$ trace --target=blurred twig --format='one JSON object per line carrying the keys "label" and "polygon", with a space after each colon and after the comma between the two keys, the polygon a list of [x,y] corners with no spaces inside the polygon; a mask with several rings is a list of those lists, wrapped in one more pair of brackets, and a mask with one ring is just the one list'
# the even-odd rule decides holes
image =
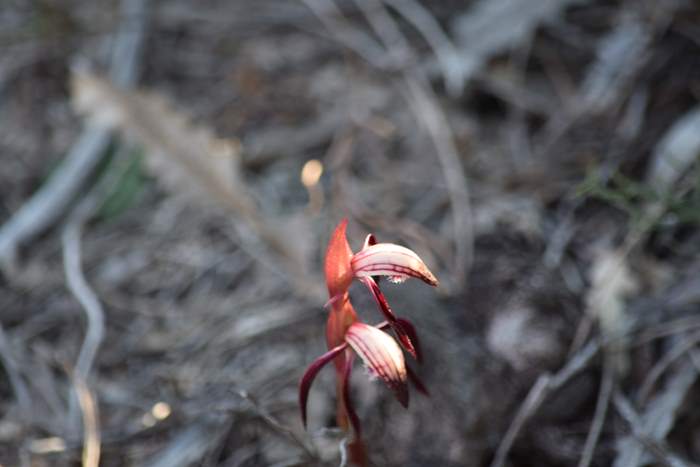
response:
{"label": "blurred twig", "polygon": [[[381,46],[374,40],[360,31],[354,28],[346,21],[344,21],[342,13],[333,0],[301,0],[318,18],[332,35],[337,40],[346,47],[352,50],[369,63],[381,69],[387,66],[386,56]],[[393,63],[390,59],[388,63]]]}
{"label": "blurred twig", "polygon": [[646,377],[639,390],[638,396],[640,401],[646,402],[650,396],[653,388],[662,375],[676,360],[696,347],[700,341],[700,332],[696,332],[689,335],[685,336],[675,345],[660,358],[647,374]]}
{"label": "blurred twig", "polygon": [[13,390],[23,416],[27,420],[31,419],[31,399],[26,385],[19,371],[15,360],[12,354],[12,349],[2,324],[0,322],[0,358]]}
{"label": "blurred twig", "polygon": [[79,402],[83,416],[83,440],[82,467],[98,467],[100,456],[100,446],[101,438],[100,434],[98,406],[94,395],[88,387],[85,380],[77,373],[75,373],[73,380],[77,393]]}
{"label": "blurred twig", "polygon": [[606,358],[604,363],[602,380],[601,380],[598,398],[592,423],[584,445],[584,449],[577,467],[588,467],[592,462],[596,446],[600,437],[607,413],[609,404],[615,381],[615,369],[613,363],[610,358]]}
{"label": "blurred twig", "polygon": [[463,59],[459,56],[459,52],[433,15],[417,0],[382,0],[397,11],[419,31],[432,49],[440,64],[448,94],[453,97],[459,97],[463,91],[466,72]]}
{"label": "blurred twig", "polygon": [[536,412],[549,394],[561,387],[573,377],[587,366],[600,349],[600,341],[591,341],[569,360],[565,366],[554,375],[547,373],[539,376],[518,410],[510,426],[503,437],[492,462],[490,467],[504,467],[508,454],[516,438],[525,424]]}
{"label": "blurred twig", "polygon": [[666,387],[648,406],[644,413],[638,414],[622,393],[616,393],[613,399],[614,404],[618,412],[627,421],[633,434],[620,440],[618,444],[618,453],[613,465],[617,467],[635,467],[649,463],[642,460],[645,456],[645,450],[663,465],[674,467],[687,467],[694,464],[689,464],[666,448],[663,441],[672,427],[677,412],[688,391],[696,381],[698,373],[690,362],[678,368],[678,372],[670,379]]}
{"label": "blurred twig", "polygon": [[209,448],[212,437],[211,432],[212,428],[202,421],[198,421],[187,426],[174,436],[164,449],[160,451],[150,459],[142,464],[149,467],[187,467],[197,463]]}
{"label": "blurred twig", "polygon": [[109,133],[105,130],[90,127],[84,131],[69,152],[65,160],[50,180],[43,186],[0,229],[0,262],[6,274],[11,277],[14,267],[16,251],[20,244],[28,240],[53,224],[74,197],[87,177],[93,171],[109,142]]}
{"label": "blurred twig", "polygon": [[[81,305],[86,316],[87,324],[87,330],[73,371],[75,375],[73,379],[78,402],[85,419],[84,404],[80,401],[81,395],[81,389],[77,384],[83,384],[89,392],[89,375],[95,358],[104,336],[105,324],[104,310],[100,301],[88,283],[82,269],[81,237],[84,226],[96,212],[107,195],[119,181],[127,167],[125,163],[120,168],[119,163],[126,150],[120,152],[114,157],[118,164],[110,166],[113,170],[108,171],[74,209],[63,229],[61,238],[62,242],[64,265],[64,273],[66,277],[68,288]],[[71,399],[69,410],[69,423],[72,431],[77,424],[76,399]],[[93,398],[92,404],[97,405]]]}
{"label": "blurred twig", "polygon": [[74,103],[86,117],[133,137],[146,147],[151,171],[170,193],[177,194],[188,192],[195,201],[206,204],[214,203],[235,215],[238,222],[232,224],[250,254],[274,271],[279,271],[296,289],[299,296],[316,301],[323,295],[322,289],[314,279],[310,279],[303,247],[304,237],[291,242],[287,232],[293,228],[289,221],[276,224],[267,219],[259,209],[250,186],[240,172],[240,161],[237,140],[219,140],[208,127],[191,124],[187,116],[157,94],[146,92],[131,92],[120,89],[101,77],[88,73],[76,73],[74,77]]}
{"label": "blurred twig", "polygon": [[237,392],[239,396],[250,404],[255,414],[267,424],[271,428],[291,441],[301,449],[309,460],[318,460],[318,456],[311,447],[306,444],[302,439],[298,437],[295,431],[285,426],[274,417],[265,409],[259,405],[257,401],[246,391],[241,390]]}
{"label": "blurred twig", "polygon": [[[87,318],[87,330],[75,368],[75,380],[83,384],[87,384],[88,376],[96,354],[104,335],[104,312],[98,299],[88,284],[82,271],[81,260],[80,239],[83,225],[92,214],[97,206],[95,196],[89,196],[83,200],[73,213],[63,231],[62,238],[64,262],[64,268],[68,286],[70,290],[82,306]],[[75,417],[74,410],[70,410],[71,423]]]}
{"label": "blurred twig", "polygon": [[453,286],[462,287],[473,260],[473,248],[474,236],[471,218],[472,214],[466,177],[452,136],[447,117],[437,103],[433,91],[427,86],[423,85],[417,80],[406,77],[405,81],[411,97],[414,111],[426,127],[437,150],[437,154],[448,188],[453,218],[453,231],[455,246],[455,259],[453,264],[454,276],[450,278]]}
{"label": "blurred twig", "polygon": [[[442,281],[445,286],[448,282],[454,287],[461,287],[472,262],[473,250],[473,232],[468,185],[459,154],[455,144],[448,120],[429,84],[427,77],[419,66],[410,67],[402,66],[401,71],[409,104],[417,120],[423,124],[435,147],[440,165],[447,184],[451,205],[455,251],[452,273],[449,281]],[[379,0],[355,0],[384,47],[384,55],[398,59],[399,63],[408,64],[417,59],[407,41],[391,16]],[[340,43],[347,47],[353,48],[347,36],[338,31],[355,31],[353,35],[367,36],[360,31],[354,29],[331,0],[303,0]]]}
{"label": "blurred twig", "polygon": [[[407,90],[408,101],[417,119],[422,123],[429,135],[437,151],[437,155],[448,189],[453,217],[453,226],[455,249],[455,261],[453,265],[453,275],[450,279],[453,287],[462,285],[472,262],[473,250],[473,227],[471,221],[471,211],[467,181],[446,115],[440,106],[427,78],[419,67],[403,69],[403,80]],[[413,51],[397,25],[378,0],[357,0],[361,5],[365,5],[363,12],[375,32],[379,36],[387,50],[397,55],[416,59]],[[370,10],[370,5],[375,8]]]}
{"label": "blurred twig", "polygon": [[[87,126],[83,131],[54,175],[6,222],[0,228],[0,265],[8,276],[12,275],[17,249],[23,243],[28,241],[52,225],[61,215],[93,171],[107,148],[110,139],[108,130],[91,126]],[[139,59],[144,37],[148,2],[141,0],[122,0],[122,24],[115,38],[110,68],[112,77],[119,86],[129,87],[137,81],[139,69]]]}

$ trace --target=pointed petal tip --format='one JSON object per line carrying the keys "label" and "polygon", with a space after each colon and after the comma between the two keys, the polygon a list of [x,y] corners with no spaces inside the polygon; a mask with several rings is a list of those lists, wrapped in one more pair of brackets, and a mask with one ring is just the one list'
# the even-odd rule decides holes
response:
{"label": "pointed petal tip", "polygon": [[409,337],[405,334],[397,334],[402,346],[416,361],[419,361],[419,356],[413,343]]}
{"label": "pointed petal tip", "polygon": [[430,393],[425,385],[419,377],[415,373],[411,368],[407,366],[407,370],[408,378],[418,391],[426,397],[430,398]]}
{"label": "pointed petal tip", "polygon": [[411,344],[411,352],[407,347],[406,350],[415,358],[418,363],[422,363],[422,352],[420,342],[414,325],[410,320],[403,318],[397,318],[396,322],[391,325],[396,329],[401,329],[396,333],[400,332],[404,334]]}
{"label": "pointed petal tip", "polygon": [[409,405],[409,394],[406,383],[397,388],[394,392],[397,399],[402,406],[407,409]]}
{"label": "pointed petal tip", "polygon": [[351,265],[352,251],[347,240],[346,233],[347,219],[343,219],[336,227],[329,240],[326,252],[325,261],[325,273],[328,291],[331,297],[344,294],[348,289],[353,278],[353,274]]}

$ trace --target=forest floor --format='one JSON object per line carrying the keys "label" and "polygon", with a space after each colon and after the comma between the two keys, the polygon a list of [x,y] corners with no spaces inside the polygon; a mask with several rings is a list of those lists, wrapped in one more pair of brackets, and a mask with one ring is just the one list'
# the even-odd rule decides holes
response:
{"label": "forest floor", "polygon": [[[251,466],[342,465],[347,438],[335,425],[335,384],[332,370],[323,370],[310,392],[308,430],[301,427],[297,384],[308,365],[325,351],[326,288],[323,276],[324,248],[337,222],[347,217],[350,246],[357,252],[367,234],[415,249],[441,282],[436,289],[416,281],[382,286],[395,312],[414,321],[425,356],[415,368],[431,393],[428,398],[413,390],[405,411],[382,383],[355,372],[350,393],[361,420],[371,466],[688,466],[700,464],[700,29],[700,6],[693,1],[507,0],[257,0],[161,1],[5,0],[0,11],[0,466]],[[362,319],[374,323],[382,319],[369,295],[357,283],[350,291]]]}

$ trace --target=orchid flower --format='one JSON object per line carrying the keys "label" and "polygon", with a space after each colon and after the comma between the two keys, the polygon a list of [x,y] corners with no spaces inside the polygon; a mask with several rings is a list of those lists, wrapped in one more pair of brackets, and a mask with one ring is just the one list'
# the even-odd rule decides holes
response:
{"label": "orchid flower", "polygon": [[[360,439],[360,424],[349,397],[349,381],[355,353],[359,356],[371,374],[383,380],[404,407],[408,407],[407,379],[411,380],[420,392],[427,394],[427,390],[406,364],[401,349],[392,336],[383,330],[391,328],[395,333],[402,347],[417,360],[422,358],[415,328],[408,320],[397,317],[390,307],[378,284],[379,276],[387,276],[391,282],[400,283],[411,277],[419,279],[433,286],[437,286],[439,282],[416,253],[405,247],[388,243],[378,243],[372,234],[368,235],[361,250],[353,254],[346,237],[347,220],[343,220],[336,228],[329,242],[325,260],[325,275],[330,298],[326,306],[330,309],[326,328],[327,352],[312,363],[301,379],[299,396],[303,422],[306,426],[306,405],[311,384],[318,373],[328,362],[333,361],[336,369],[338,402],[337,419],[340,427],[347,430],[350,423],[356,435],[356,440]],[[349,298],[349,288],[353,279],[357,279],[367,286],[386,320],[376,327],[360,322]]]}

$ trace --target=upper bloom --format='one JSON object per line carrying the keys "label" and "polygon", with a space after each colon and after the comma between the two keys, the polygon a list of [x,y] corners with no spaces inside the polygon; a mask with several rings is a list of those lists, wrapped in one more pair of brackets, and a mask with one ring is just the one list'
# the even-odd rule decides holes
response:
{"label": "upper bloom", "polygon": [[389,243],[372,244],[374,237],[370,234],[363,249],[352,257],[351,265],[354,276],[359,278],[386,275],[392,282],[401,283],[410,277],[418,278],[433,286],[438,286],[438,281],[416,253],[405,247]]}
{"label": "upper bloom", "polygon": [[[377,243],[373,235],[368,235],[361,250],[353,254],[346,237],[347,220],[343,220],[336,228],[328,244],[325,262],[325,272],[329,298],[327,305],[330,309],[326,329],[326,338],[329,351],[317,359],[307,370],[300,383],[300,403],[304,424],[306,424],[306,404],[310,386],[320,369],[330,361],[334,361],[339,382],[338,387],[339,404],[338,413],[339,424],[343,427],[346,418],[351,423],[358,438],[360,433],[359,421],[353,409],[349,396],[348,384],[355,353],[359,356],[371,373],[384,381],[404,407],[408,405],[407,379],[411,379],[420,391],[428,394],[424,386],[406,364],[401,349],[394,339],[383,330],[392,328],[402,347],[417,360],[421,359],[420,348],[414,326],[408,320],[397,317],[389,306],[378,284],[379,276],[387,276],[391,282],[400,283],[411,277],[419,279],[433,286],[438,286],[438,281],[417,254],[408,248],[388,243]],[[360,322],[349,298],[349,288],[354,278],[366,285],[387,321],[374,326]]]}

